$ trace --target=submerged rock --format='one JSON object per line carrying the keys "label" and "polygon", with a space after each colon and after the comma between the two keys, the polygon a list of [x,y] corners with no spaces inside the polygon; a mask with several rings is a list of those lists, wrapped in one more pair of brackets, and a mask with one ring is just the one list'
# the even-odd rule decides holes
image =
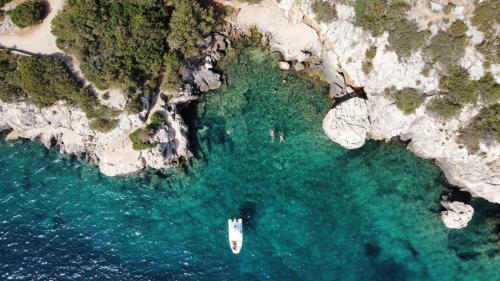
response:
{"label": "submerged rock", "polygon": [[454,229],[457,229],[466,227],[469,221],[472,219],[474,211],[473,207],[467,204],[460,202],[456,201],[452,202],[445,201],[441,201],[441,205],[446,208],[446,211],[441,212],[441,218],[446,227]]}
{"label": "submerged rock", "polygon": [[349,149],[353,149],[361,147],[365,142],[367,135],[367,131],[370,124],[368,117],[368,109],[366,101],[363,98],[355,97],[339,104],[329,111],[323,121],[323,130],[330,139]]}

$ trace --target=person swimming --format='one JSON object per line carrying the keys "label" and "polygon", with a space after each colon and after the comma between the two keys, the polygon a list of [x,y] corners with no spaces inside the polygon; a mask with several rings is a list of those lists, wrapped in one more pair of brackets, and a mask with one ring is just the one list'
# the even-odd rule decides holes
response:
{"label": "person swimming", "polygon": [[279,137],[279,142],[281,143],[285,143],[285,136],[283,132],[282,132]]}
{"label": "person swimming", "polygon": [[275,133],[274,129],[270,129],[269,132],[270,135],[273,142],[275,139]]}
{"label": "person swimming", "polygon": [[234,129],[232,128],[230,128],[226,131],[227,135],[231,135],[233,133]]}

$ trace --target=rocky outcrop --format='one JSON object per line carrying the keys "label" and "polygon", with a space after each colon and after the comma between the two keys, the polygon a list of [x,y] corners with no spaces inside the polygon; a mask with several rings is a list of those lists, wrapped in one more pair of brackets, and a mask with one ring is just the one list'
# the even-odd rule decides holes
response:
{"label": "rocky outcrop", "polygon": [[47,147],[57,146],[62,153],[75,155],[89,160],[97,164],[102,172],[109,176],[126,175],[140,171],[147,167],[158,169],[171,167],[179,163],[182,159],[190,156],[187,139],[187,130],[182,120],[174,108],[161,109],[166,119],[165,127],[158,131],[155,137],[158,143],[156,147],[152,149],[141,151],[134,150],[129,135],[134,130],[145,126],[145,122],[140,119],[139,114],[131,114],[123,113],[118,116],[118,127],[107,133],[94,132],[90,127],[89,121],[81,110],[61,102],[49,107],[41,109],[27,102],[7,103],[0,102],[0,130],[12,130],[6,138],[10,140],[23,138],[40,141]]}
{"label": "rocky outcrop", "polygon": [[467,204],[460,202],[456,201],[452,202],[445,201],[441,201],[441,205],[447,210],[441,212],[441,218],[446,227],[454,229],[457,229],[466,227],[469,221],[472,219],[474,211],[473,207]]}
{"label": "rocky outcrop", "polygon": [[339,104],[329,111],[323,121],[323,129],[327,136],[332,140],[347,148],[352,149],[362,147],[367,137],[367,132],[370,125],[368,118],[368,109],[366,101],[363,98],[355,97]]}
{"label": "rocky outcrop", "polygon": [[194,82],[197,86],[200,91],[203,92],[216,89],[220,87],[222,84],[220,74],[214,72],[209,68],[204,65],[200,67],[193,73]]}
{"label": "rocky outcrop", "polygon": [[[287,61],[303,61],[315,56],[321,57],[324,73],[331,86],[331,97],[342,98],[350,92],[350,87],[363,87],[367,97],[366,101],[354,97],[352,102],[348,99],[331,110],[323,120],[323,127],[329,138],[348,148],[359,148],[367,139],[390,140],[397,137],[409,142],[408,148],[418,156],[427,159],[434,159],[441,168],[451,184],[465,189],[474,195],[482,197],[492,202],[500,203],[500,144],[481,144],[479,152],[471,153],[460,143],[459,136],[463,128],[479,111],[481,105],[464,109],[459,117],[445,122],[436,118],[421,106],[413,114],[405,115],[396,106],[393,101],[384,94],[384,89],[393,86],[397,88],[412,87],[423,93],[432,93],[439,90],[439,76],[436,70],[431,70],[426,77],[422,72],[425,62],[420,52],[416,52],[404,60],[400,60],[394,51],[389,48],[387,33],[375,38],[355,25],[355,14],[352,6],[336,3],[337,19],[328,24],[315,22],[310,0],[294,1],[285,0],[276,2],[272,1],[265,1],[257,5],[240,4],[241,9],[236,21],[237,26],[243,30],[254,26],[266,36],[271,47],[283,53]],[[449,25],[441,19],[440,12],[432,12],[427,4],[422,1],[406,15],[415,20],[420,27],[430,29],[433,34]],[[463,19],[469,26],[468,34],[471,38],[471,44],[481,42],[482,34],[469,24],[474,6],[473,1],[455,1],[457,6],[448,17],[450,22],[456,19]],[[482,67],[482,57],[469,45],[464,56],[459,63],[469,71],[472,78],[479,78],[484,71]],[[372,46],[378,49],[372,61],[373,69],[369,74],[363,72],[362,67],[367,49]],[[497,81],[500,81],[500,66],[492,64],[491,69]]]}

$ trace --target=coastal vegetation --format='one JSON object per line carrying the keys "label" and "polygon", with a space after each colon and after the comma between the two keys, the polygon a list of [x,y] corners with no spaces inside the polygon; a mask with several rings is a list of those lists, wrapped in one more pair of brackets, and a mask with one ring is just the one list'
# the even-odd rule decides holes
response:
{"label": "coastal vegetation", "polygon": [[499,9],[500,3],[497,1],[487,0],[489,1],[483,1],[477,5],[472,18],[472,24],[480,31],[484,32],[484,40],[480,44],[476,45],[476,49],[484,55],[487,65],[500,63],[500,34],[496,28],[500,23],[500,13]]}
{"label": "coastal vegetation", "polygon": [[213,9],[202,5],[197,0],[176,0],[167,2],[159,0],[133,1],[129,0],[119,1],[94,0],[90,1],[68,1],[63,10],[53,21],[53,31],[57,38],[57,44],[63,50],[76,56],[80,62],[82,71],[86,78],[101,89],[118,86],[125,90],[129,95],[133,105],[128,108],[138,110],[139,96],[152,96],[165,74],[168,87],[178,86],[180,82],[179,67],[185,59],[195,54],[205,35],[217,26],[218,19]]}
{"label": "coastal vegetation", "polygon": [[312,5],[312,9],[315,15],[317,20],[320,22],[327,23],[331,22],[336,19],[337,15],[337,13],[334,5],[331,3],[327,1],[323,0],[316,0]]}
{"label": "coastal vegetation", "polygon": [[380,0],[355,0],[354,5],[356,16],[356,25],[363,27],[366,30],[370,31],[373,36],[379,36],[386,30],[389,34],[388,40],[391,48],[401,57],[407,57],[414,51],[418,50],[425,45],[429,34],[425,31],[419,31],[416,23],[407,19],[406,14],[410,7],[404,0],[394,0],[390,1]]}
{"label": "coastal vegetation", "polygon": [[13,10],[9,11],[11,16],[12,21],[17,27],[23,28],[35,25],[41,23],[47,14],[48,10],[48,5],[45,1],[37,0],[30,0],[16,6]]}
{"label": "coastal vegetation", "polygon": [[373,67],[372,61],[373,59],[376,55],[377,49],[375,46],[372,46],[368,48],[365,53],[365,60],[363,63],[362,68],[363,72],[367,75],[372,71]]}
{"label": "coastal vegetation", "polygon": [[139,128],[129,135],[129,137],[132,142],[134,150],[142,150],[154,148],[157,144],[150,139],[157,133],[159,129],[165,125],[164,118],[160,112],[156,112],[150,117],[150,122],[147,126],[143,128]]}
{"label": "coastal vegetation", "polygon": [[56,101],[63,100],[79,107],[91,121],[91,128],[104,132],[113,129],[117,123],[113,118],[116,113],[108,108],[100,104],[94,95],[87,89],[82,86],[73,76],[63,61],[57,58],[49,56],[17,56],[12,54],[7,50],[0,50],[0,66],[0,100],[7,102],[12,102],[22,97],[27,98],[36,105],[43,108],[53,105]]}
{"label": "coastal vegetation", "polygon": [[481,141],[490,142],[495,141],[500,144],[500,104],[495,104],[488,107],[483,108],[471,121],[469,125],[465,128],[464,132],[461,136],[462,142],[467,145],[470,150],[475,151],[479,149],[479,142]]}
{"label": "coastal vegetation", "polygon": [[451,24],[450,28],[445,32],[441,31],[432,37],[428,45],[424,50],[423,54],[430,60],[441,65],[445,68],[449,68],[458,65],[459,60],[465,55],[465,47],[468,43],[468,39],[465,34],[467,30],[467,27],[462,20],[457,20]]}
{"label": "coastal vegetation", "polygon": [[413,88],[403,88],[402,90],[398,90],[394,87],[384,89],[385,93],[394,100],[397,107],[406,115],[411,114],[415,112],[417,108],[421,106],[425,99],[425,96],[421,93],[417,92],[417,90]]}

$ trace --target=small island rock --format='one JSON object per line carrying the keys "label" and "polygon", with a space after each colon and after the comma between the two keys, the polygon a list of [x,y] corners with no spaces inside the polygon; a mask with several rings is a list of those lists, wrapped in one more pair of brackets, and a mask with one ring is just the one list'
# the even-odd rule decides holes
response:
{"label": "small island rock", "polygon": [[441,212],[441,218],[446,227],[454,229],[457,229],[466,227],[469,221],[472,219],[474,211],[473,207],[467,204],[457,201],[451,202],[445,201],[441,201],[441,205],[447,209]]}

